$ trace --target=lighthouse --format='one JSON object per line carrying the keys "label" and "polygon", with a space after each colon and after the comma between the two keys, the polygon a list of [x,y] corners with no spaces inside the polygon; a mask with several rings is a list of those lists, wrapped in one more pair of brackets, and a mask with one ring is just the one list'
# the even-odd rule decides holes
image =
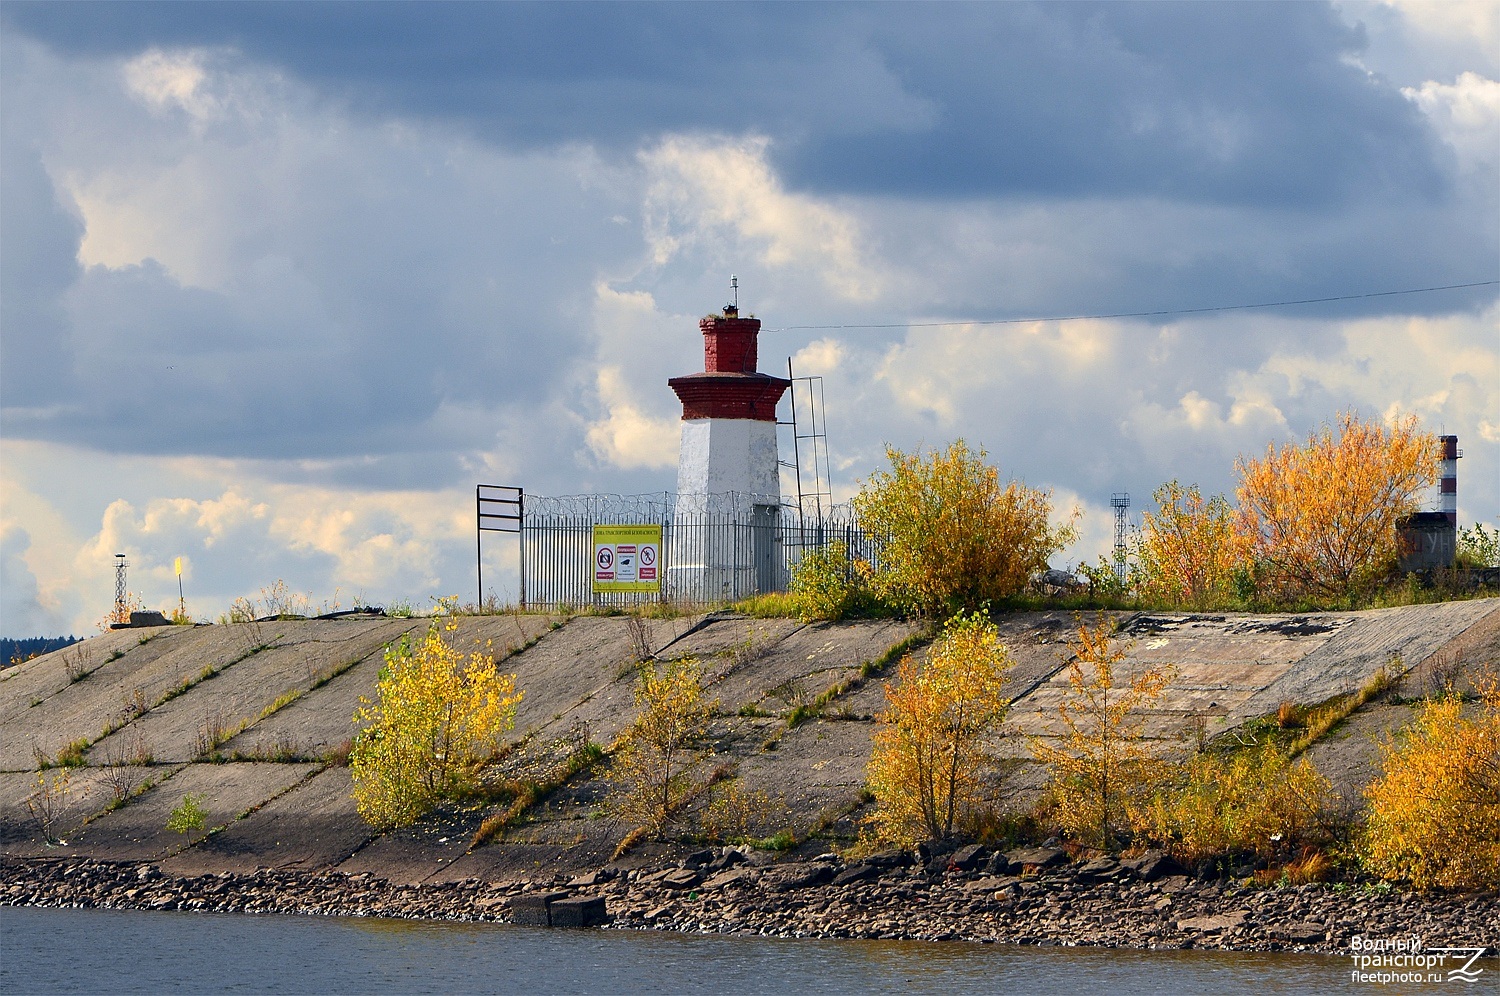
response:
{"label": "lighthouse", "polygon": [[704,371],[669,379],[668,384],[683,406],[672,561],[667,570],[675,591],[701,600],[734,599],[779,588],[780,559],[774,553],[781,502],[776,407],[791,381],[756,371],[760,320],[740,317],[736,305],[727,305],[720,314],[709,315],[698,322],[704,345]]}
{"label": "lighthouse", "polygon": [[780,485],[775,408],[791,381],[756,371],[760,320],[740,317],[735,305],[727,305],[721,315],[709,315],[698,322],[704,345],[704,372],[669,379],[668,384],[683,404],[682,430],[677,489],[680,497],[739,495],[736,501],[780,506]]}

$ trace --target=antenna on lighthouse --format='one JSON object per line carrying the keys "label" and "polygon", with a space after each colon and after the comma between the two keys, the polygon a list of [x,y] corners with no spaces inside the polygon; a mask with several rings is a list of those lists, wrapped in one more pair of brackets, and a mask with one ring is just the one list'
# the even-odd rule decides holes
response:
{"label": "antenna on lighthouse", "polygon": [[732,304],[737,312],[738,298],[738,280],[737,275],[731,275],[731,286],[733,297]]}

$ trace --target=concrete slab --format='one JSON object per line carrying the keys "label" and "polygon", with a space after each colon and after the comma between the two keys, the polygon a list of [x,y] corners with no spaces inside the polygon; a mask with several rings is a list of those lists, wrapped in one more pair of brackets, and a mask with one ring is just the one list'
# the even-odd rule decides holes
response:
{"label": "concrete slab", "polygon": [[[362,696],[374,698],[377,678],[384,661],[384,648],[406,633],[419,634],[426,628],[423,620],[391,621],[378,633],[348,649],[344,663],[362,653],[356,664],[269,716],[256,722],[224,745],[223,752],[265,756],[276,750],[316,759],[336,748],[354,735],[353,717]],[[308,683],[298,682],[295,687],[306,688]]]}
{"label": "concrete slab", "polygon": [[[122,809],[95,819],[70,840],[78,852],[133,861],[179,850],[187,842],[162,830],[168,815],[188,790],[208,794],[216,823],[266,804],[220,834],[169,859],[183,873],[267,865],[368,871],[398,880],[533,877],[600,866],[624,831],[601,807],[609,783],[601,776],[566,787],[496,844],[466,852],[475,827],[498,806],[443,811],[402,832],[375,838],[354,813],[346,769],[329,769],[299,784],[307,764],[193,764]],[[1356,687],[1394,653],[1424,669],[1407,680],[1418,684],[1458,663],[1471,670],[1500,660],[1500,598],[1361,613],[1323,613],[1303,616],[1128,614],[1121,617],[1134,643],[1122,674],[1159,662],[1177,671],[1165,697],[1146,714],[1147,732],[1169,750],[1185,749],[1196,716],[1208,717],[1210,737],[1244,718],[1272,711],[1284,697],[1307,704]],[[736,715],[745,702],[784,712],[793,684],[809,700],[912,631],[897,621],[807,626],[787,620],[687,617],[663,622],[654,639],[666,656],[695,651],[704,659],[712,693],[726,712],[712,723],[713,765],[737,760],[745,786],[786,794],[792,815],[768,814],[766,834],[790,825],[804,829],[822,812],[850,804],[865,782],[872,722],[812,720],[784,733],[784,718]],[[304,747],[333,746],[349,735],[358,695],[372,693],[383,642],[425,620],[289,622],[276,649],[238,663],[122,731],[128,737],[158,729],[182,756],[207,709],[226,709],[230,721],[252,715],[289,689],[306,687],[324,668],[358,660],[353,668],[247,730],[230,747],[294,736]],[[577,617],[555,631],[546,617],[465,618],[459,640],[490,639],[500,646],[543,638],[505,661],[525,692],[517,732],[537,735],[513,762],[538,764],[575,721],[587,722],[591,739],[607,743],[635,716],[630,638],[624,617]],[[141,645],[138,633],[110,634],[123,655],[71,686],[58,661],[0,686],[0,737],[10,737],[12,755],[30,768],[27,735],[90,734],[139,678],[162,688],[239,649],[234,627],[206,627],[168,632]],[[995,793],[1013,810],[1034,796],[1046,773],[1030,760],[1024,732],[1046,732],[1062,692],[1063,652],[1078,623],[1072,613],[1023,613],[1001,619],[1002,638],[1017,662],[1009,684],[1017,696],[1008,735],[996,737]],[[1379,704],[1362,712],[1308,755],[1340,776],[1354,797],[1373,772],[1374,732],[1410,715]],[[35,772],[0,773],[0,845],[39,848],[23,812]],[[885,706],[879,678],[836,700],[832,708],[868,717]],[[98,772],[86,768],[74,777],[94,784],[79,819],[108,803]],[[761,745],[778,734],[778,749],[761,753]]]}
{"label": "concrete slab", "polygon": [[633,672],[629,666],[633,656],[624,617],[575,617],[528,649],[507,659],[506,667],[517,674],[517,685],[525,693],[516,713],[516,735],[530,734],[542,740],[559,737],[575,719],[587,723],[593,740],[607,744],[625,727],[633,710],[632,686]]}
{"label": "concrete slab", "polygon": [[[64,769],[52,769],[42,772],[0,772],[0,848],[7,853],[57,853],[58,848],[46,843],[41,827],[27,806],[27,799],[37,792],[39,773],[51,785]],[[60,793],[53,825],[53,835],[70,841],[77,827],[91,816],[103,810],[113,800],[113,791],[104,783],[103,772],[97,769],[76,768],[67,770],[66,788]],[[139,772],[142,778],[147,777],[146,772]]]}
{"label": "concrete slab", "polygon": [[[206,664],[221,666],[240,652],[217,637],[213,627],[162,627],[149,629],[116,631],[18,666],[26,671],[0,685],[0,770],[22,770],[35,767],[33,747],[55,756],[62,746],[80,738],[94,740],[108,723],[117,722],[139,690],[141,702],[151,703],[184,679],[199,673]],[[88,677],[69,684],[64,659],[68,653],[84,655],[90,669]]]}
{"label": "concrete slab", "polygon": [[[741,762],[739,772],[741,783],[748,790],[765,790],[770,796],[783,798],[790,811],[780,817],[780,826],[767,825],[767,835],[787,827],[795,827],[800,833],[822,812],[854,803],[867,780],[867,768],[873,745],[870,738],[875,724],[859,721],[835,721],[813,720],[800,725],[781,736],[776,750],[752,755]],[[789,770],[798,772],[795,778],[787,777]]]}
{"label": "concrete slab", "polygon": [[179,835],[164,830],[172,811],[180,805],[187,794],[202,794],[208,828],[230,823],[247,810],[257,807],[300,781],[318,766],[306,764],[231,763],[186,765],[120,809],[108,813],[89,823],[69,839],[74,852],[105,860],[154,860],[163,858],[203,838],[208,830]]}
{"label": "concrete slab", "polygon": [[376,838],[350,855],[336,866],[338,871],[350,874],[371,873],[394,882],[418,884],[444,872],[445,868],[462,858],[482,818],[482,813],[476,812],[432,814],[412,826],[398,829]]}
{"label": "concrete slab", "polygon": [[375,838],[376,832],[358,815],[352,796],[352,781],[347,767],[329,767],[224,830],[162,864],[169,874],[196,875],[225,871],[252,872],[262,867],[310,870],[333,867]]}
{"label": "concrete slab", "polygon": [[558,875],[571,875],[598,868],[607,863],[618,837],[596,843],[578,841],[576,833],[571,839],[555,841],[532,839],[549,831],[545,830],[529,830],[526,838],[509,836],[502,847],[488,846],[462,856],[432,873],[428,881],[460,881],[474,878],[482,881],[543,880]]}
{"label": "concrete slab", "polygon": [[158,761],[185,762],[197,758],[199,734],[211,719],[229,731],[254,720],[281,695],[294,689],[304,689],[348,663],[368,657],[410,627],[408,620],[358,620],[265,623],[267,637],[277,641],[268,649],[229,664],[218,673],[99,742],[90,753],[91,758],[102,758],[123,748],[125,741],[140,736]]}
{"label": "concrete slab", "polygon": [[1236,717],[1244,719],[1274,711],[1282,700],[1309,704],[1357,689],[1395,658],[1402,669],[1419,665],[1470,630],[1482,626],[1487,632],[1500,618],[1500,599],[1490,598],[1338,614],[1349,621],[1335,635],[1243,704]]}
{"label": "concrete slab", "polygon": [[762,619],[725,613],[700,619],[702,623],[679,639],[657,650],[657,655],[665,659],[674,659],[691,656],[707,659],[722,656],[748,656],[778,643],[807,625],[793,619]]}
{"label": "concrete slab", "polygon": [[[0,671],[0,726],[17,718],[34,700],[43,700],[67,687],[72,682],[66,671],[68,662],[82,663],[90,673],[139,646],[141,637],[151,635],[168,635],[180,637],[195,630],[191,627],[156,627],[140,630],[114,630],[86,639],[81,642]],[[155,649],[158,653],[164,645],[158,644]]]}
{"label": "concrete slab", "polygon": [[[721,710],[731,714],[748,705],[777,714],[786,714],[796,703],[810,703],[827,689],[856,677],[862,665],[883,655],[887,649],[916,631],[914,625],[890,619],[843,624],[818,623],[799,626],[786,632],[780,640],[732,644],[729,651],[704,661],[708,688],[720,702]],[[728,627],[732,633],[736,627],[730,620]]]}
{"label": "concrete slab", "polygon": [[1381,702],[1369,705],[1350,716],[1340,726],[1311,747],[1304,755],[1320,773],[1330,780],[1344,805],[1352,811],[1361,804],[1363,789],[1379,777],[1381,764],[1380,744],[1392,731],[1410,724],[1420,712],[1420,707],[1409,704],[1395,705]]}

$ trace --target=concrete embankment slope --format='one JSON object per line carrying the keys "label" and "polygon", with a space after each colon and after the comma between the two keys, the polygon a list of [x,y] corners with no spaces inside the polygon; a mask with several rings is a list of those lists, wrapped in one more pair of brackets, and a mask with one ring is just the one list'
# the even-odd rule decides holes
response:
{"label": "concrete embankment slope", "polygon": [[[374,835],[353,809],[348,769],[337,763],[354,732],[352,718],[361,696],[373,696],[384,645],[427,626],[426,620],[355,618],[117,631],[9,669],[0,678],[0,850],[16,856],[69,854],[111,860],[151,860],[178,874],[280,868],[372,873],[398,881],[516,877],[599,866],[627,829],[609,818],[602,779],[582,779],[554,795],[498,841],[471,849],[473,831],[498,805],[450,809],[390,835]],[[708,765],[734,764],[743,784],[781,802],[762,813],[760,831],[852,833],[859,818],[874,715],[883,707],[882,682],[860,672],[918,630],[897,620],[824,625],[711,614],[651,623],[650,648],[664,659],[694,654],[702,660],[718,707]],[[1211,737],[1288,701],[1309,705],[1357,688],[1382,667],[1405,673],[1403,694],[1419,695],[1429,683],[1500,661],[1500,598],[1354,613],[1283,615],[1123,614],[1118,618],[1132,648],[1124,670],[1167,664],[1175,677],[1149,718],[1148,733],[1171,744],[1200,727]],[[512,773],[543,772],[580,736],[608,744],[632,719],[632,633],[622,617],[510,615],[461,619],[459,644],[488,643],[525,692],[514,733],[523,743],[507,762]],[[1001,796],[1023,801],[1041,779],[1016,733],[1046,734],[1064,685],[1062,654],[1077,622],[1069,613],[1037,612],[1004,617],[1002,631],[1014,659],[1010,732],[995,748],[1012,759],[996,787]],[[1311,753],[1315,763],[1354,788],[1372,771],[1375,735],[1412,717],[1410,705],[1370,705]],[[37,757],[53,758],[72,743],[84,751],[52,826],[67,844],[47,846],[25,800],[37,787]],[[189,794],[202,797],[210,830],[181,835],[164,830],[169,814]],[[122,784],[131,794],[125,805],[111,806]]]}

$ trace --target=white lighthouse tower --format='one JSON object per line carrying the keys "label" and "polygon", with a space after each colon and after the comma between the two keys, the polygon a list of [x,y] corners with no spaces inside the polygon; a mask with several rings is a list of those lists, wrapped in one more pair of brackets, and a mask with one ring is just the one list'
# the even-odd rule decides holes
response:
{"label": "white lighthouse tower", "polygon": [[738,598],[777,587],[774,530],[781,506],[776,407],[790,380],[756,372],[760,320],[739,317],[737,307],[729,304],[720,315],[710,315],[698,323],[704,340],[705,371],[668,380],[683,406],[677,504],[674,519],[673,561],[667,570],[677,591],[703,600]]}

